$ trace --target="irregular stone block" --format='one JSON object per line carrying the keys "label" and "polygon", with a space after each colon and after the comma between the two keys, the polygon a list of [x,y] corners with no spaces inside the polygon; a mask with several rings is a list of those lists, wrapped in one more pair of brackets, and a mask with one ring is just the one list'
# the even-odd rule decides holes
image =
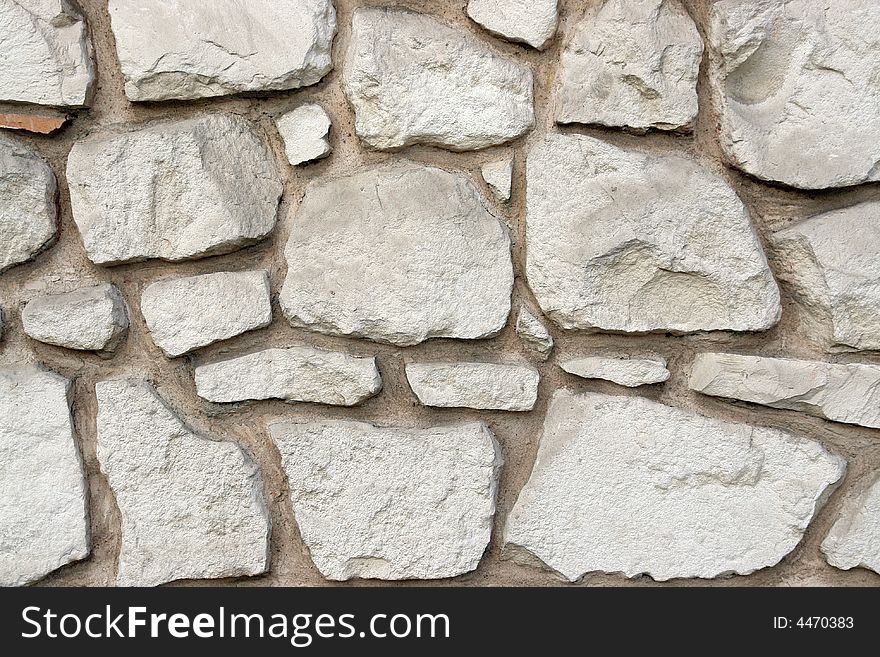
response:
{"label": "irregular stone block", "polygon": [[537,399],[537,392],[540,375],[533,367],[475,362],[471,363],[409,363],[405,368],[408,381],[412,389],[423,405],[438,407],[461,407],[492,410],[527,411],[532,409]]}
{"label": "irregular stone block", "polygon": [[491,33],[511,41],[525,43],[539,50],[543,50],[555,33],[558,20],[557,4],[558,0],[469,0],[467,7],[468,16]]}
{"label": "irregular stone block", "polygon": [[516,333],[528,348],[548,356],[554,346],[554,340],[544,325],[524,306],[521,306],[516,325]]}
{"label": "irregular stone block", "polygon": [[600,379],[607,380],[626,387],[633,387],[664,382],[670,377],[670,373],[666,366],[666,361],[661,358],[619,358],[594,356],[566,360],[561,362],[560,366],[564,371],[585,379]]}
{"label": "irregular stone block", "polygon": [[496,197],[502,201],[508,201],[511,196],[512,170],[513,161],[511,157],[507,159],[486,164],[481,169],[481,175]]}
{"label": "irregular stone block", "polygon": [[842,508],[840,516],[834,524],[821,545],[821,550],[826,556],[828,563],[840,569],[847,570],[857,567],[867,568],[880,573],[880,478],[875,473],[872,483],[860,494],[847,501]]}
{"label": "irregular stone block", "polygon": [[276,123],[280,134],[284,142],[286,155],[291,165],[297,165],[326,157],[331,151],[331,146],[327,138],[331,125],[331,120],[323,108],[316,104],[305,104],[281,116]]}

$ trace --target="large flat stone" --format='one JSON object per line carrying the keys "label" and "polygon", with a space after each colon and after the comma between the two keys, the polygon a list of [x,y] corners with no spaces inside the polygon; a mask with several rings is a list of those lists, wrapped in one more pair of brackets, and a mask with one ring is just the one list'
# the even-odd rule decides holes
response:
{"label": "large flat stone", "polygon": [[868,568],[880,574],[880,476],[875,473],[863,491],[845,502],[838,518],[820,546],[829,564],[846,571],[856,567]]}
{"label": "large flat stone", "polygon": [[525,366],[472,362],[450,363],[408,363],[405,368],[407,380],[421,403],[427,406],[452,408],[461,407],[491,410],[530,411],[536,404],[540,375],[533,367]]}

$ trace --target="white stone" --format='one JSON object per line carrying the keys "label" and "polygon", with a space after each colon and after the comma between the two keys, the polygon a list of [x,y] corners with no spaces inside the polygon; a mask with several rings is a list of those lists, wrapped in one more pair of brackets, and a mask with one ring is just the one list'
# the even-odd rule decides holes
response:
{"label": "white stone", "polygon": [[153,341],[170,357],[178,356],[194,349],[239,335],[247,331],[269,326],[272,316],[268,272],[261,271],[225,272],[158,281],[144,288],[141,300],[141,309]]}
{"label": "white stone", "polygon": [[249,91],[287,90],[318,83],[331,69],[331,46],[336,30],[336,16],[332,0],[212,0],[208,2],[193,2],[189,0],[110,0],[109,9],[117,51],[125,81],[125,93],[131,101],[153,101],[210,97]]}
{"label": "white stone", "polygon": [[325,157],[331,153],[331,147],[327,137],[331,126],[331,121],[325,110],[318,104],[305,104],[281,116],[276,123],[280,134],[284,142],[286,155],[291,165],[297,165]]}
{"label": "white stone", "polygon": [[829,344],[865,350],[880,350],[880,202],[874,201],[815,216],[776,233],[772,239],[779,278],[791,283],[797,296],[814,316],[826,321]]}
{"label": "white stone", "polygon": [[95,77],[93,53],[83,17],[69,0],[4,0],[0,5],[0,59],[3,63],[3,71],[0,77],[0,100],[54,106],[85,106],[90,103]]}
{"label": "white stone", "polygon": [[346,354],[301,346],[269,349],[232,359],[197,367],[195,371],[195,381],[198,395],[209,401],[222,403],[249,400],[282,399],[288,401],[311,402],[343,406],[353,406],[377,394],[383,384],[374,358],[357,358]]}
{"label": "white stone", "polygon": [[540,375],[534,368],[526,366],[470,362],[451,363],[409,363],[405,368],[407,380],[421,403],[427,406],[452,408],[461,407],[492,410],[529,411],[535,406]]}
{"label": "white stone", "polygon": [[497,198],[502,201],[508,201],[511,196],[513,158],[508,159],[492,162],[485,165],[481,168],[481,174],[484,180]]}
{"label": "white stone", "polygon": [[390,580],[447,578],[475,570],[488,544],[492,530],[498,477],[502,460],[499,447],[485,423],[473,423],[423,429],[379,428],[364,423],[340,420],[325,420],[311,423],[275,422],[268,429],[281,455],[297,525],[319,571],[330,580],[345,580],[357,577]]}
{"label": "white stone", "polygon": [[876,428],[880,428],[880,366],[863,364],[835,364],[813,361],[718,353],[702,353],[695,358],[690,377],[690,388],[704,394],[740,400],[776,408],[800,411],[834,421]]}
{"label": "white stone", "polygon": [[21,313],[24,332],[33,339],[50,344],[80,350],[113,351],[123,339],[129,325],[127,306],[119,290],[113,284],[105,283],[68,292],[37,297],[27,303]]}
{"label": "white stone", "polygon": [[0,135],[0,272],[31,259],[48,246],[55,236],[57,228],[56,221],[57,213],[56,200],[57,186],[54,174],[46,162],[31,147]]}
{"label": "white stone", "polygon": [[560,363],[560,367],[565,371],[576,376],[587,379],[601,379],[610,381],[622,386],[631,387],[660,383],[669,379],[670,373],[666,366],[666,361],[661,358],[625,358],[603,357],[594,356],[564,360]]}
{"label": "white stone", "polygon": [[523,305],[520,309],[516,325],[516,332],[521,339],[529,348],[542,354],[547,355],[553,350],[554,344],[554,340],[542,322],[537,318]]}
{"label": "white stone", "polygon": [[458,151],[478,149],[507,142],[524,134],[534,125],[532,73],[528,67],[498,54],[476,36],[428,15],[386,8],[358,8],[353,13],[351,41],[343,71],[343,89],[356,114],[356,131],[360,138],[374,149],[393,149],[415,144],[430,144]]}
{"label": "white stone", "polygon": [[120,511],[122,523],[117,586],[152,586],[175,580],[246,576],[262,573],[268,569],[270,520],[263,496],[263,484],[257,467],[246,453],[234,443],[201,436],[188,429],[148,383],[116,379],[97,383],[97,454],[102,472],[106,475]]}
{"label": "white stone", "polygon": [[335,180],[311,182],[295,216],[285,252],[289,270],[278,300],[290,324],[333,335],[347,335],[405,346],[436,337],[472,339],[490,336],[504,328],[509,312],[513,278],[509,238],[501,223],[486,209],[486,202],[468,176],[408,162],[399,162]]}
{"label": "white stone", "polygon": [[603,4],[597,4],[574,29],[561,54],[555,118],[560,123],[580,123],[640,129],[672,130],[692,127],[698,112],[696,86],[704,45],[695,25],[678,0],[608,0]]}
{"label": "white stone", "polygon": [[778,321],[781,311],[778,289],[745,206],[723,179],[688,158],[676,155],[654,155],[625,151],[600,140],[578,135],[549,135],[529,151],[527,166],[526,270],[528,282],[545,314],[562,328],[636,332],[667,331],[681,333],[715,330],[753,331],[768,329]]}
{"label": "white stone", "polygon": [[795,548],[832,485],[844,475],[846,461],[825,451],[821,445],[777,430],[719,421],[644,399],[557,390],[549,408],[534,468],[505,524],[505,542],[526,549],[571,582],[593,571],[621,573],[630,578],[645,573],[659,581],[688,577],[711,578],[731,573],[746,574],[774,565]]}
{"label": "white stone", "polygon": [[55,373],[30,368],[0,370],[0,505],[0,586],[18,586],[36,581],[63,565],[86,557],[89,553],[89,530],[87,486],[77,445],[68,401],[69,381]]}
{"label": "white stone", "polygon": [[230,252],[260,240],[274,229],[282,185],[267,146],[245,119],[232,114],[215,114],[187,120],[155,123],[128,131],[101,133],[74,144],[68,159],[67,174],[74,220],[81,234],[89,258],[95,263],[107,265],[156,258],[174,261]]}
{"label": "white stone", "polygon": [[491,33],[511,41],[525,43],[539,50],[544,49],[555,33],[558,20],[557,0],[469,0],[467,7],[468,16]]}
{"label": "white stone", "polygon": [[873,0],[835,0],[829,3],[812,0],[723,0],[711,6],[707,35],[710,56],[709,81],[720,124],[719,141],[729,163],[756,177],[807,189],[839,187],[880,180],[880,63],[880,32],[880,4]]}
{"label": "white stone", "polygon": [[857,567],[868,568],[880,574],[880,477],[874,474],[872,483],[859,495],[845,502],[838,519],[834,524],[821,545],[821,549],[829,563],[838,568],[846,570]]}

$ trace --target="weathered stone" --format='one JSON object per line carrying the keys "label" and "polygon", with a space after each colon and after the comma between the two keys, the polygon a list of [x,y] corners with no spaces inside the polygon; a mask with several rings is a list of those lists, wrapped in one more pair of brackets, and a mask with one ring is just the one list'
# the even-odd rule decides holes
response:
{"label": "weathered stone", "polygon": [[462,407],[480,409],[518,411],[530,411],[535,405],[540,375],[536,369],[525,366],[471,362],[455,363],[409,363],[405,368],[408,381],[412,389],[423,405],[438,407]]}
{"label": "weathered stone", "polygon": [[666,361],[661,358],[626,358],[600,357],[596,356],[571,359],[560,362],[560,366],[564,371],[585,379],[600,379],[607,380],[626,387],[633,387],[664,382],[670,377],[670,373],[666,366]]}
{"label": "weathered stone", "polygon": [[80,231],[89,259],[98,264],[112,264],[156,258],[174,261],[229,252],[262,239],[274,229],[282,185],[268,149],[249,123],[237,115],[222,114],[181,121],[155,123],[144,128],[89,137],[73,146],[68,159],[67,174],[74,220]]}
{"label": "weathered stone", "polygon": [[827,344],[869,350],[880,350],[880,202],[870,202],[819,215],[776,233],[773,240],[779,277],[793,285],[796,295],[813,315],[828,324]]}
{"label": "weathered stone", "polygon": [[213,0],[209,3],[183,0],[110,0],[109,7],[116,47],[125,81],[125,94],[132,101],[153,101],[210,97],[249,91],[286,90],[315,84],[331,70],[331,46],[336,30],[336,16],[332,0]]}
{"label": "weathered stone", "polygon": [[0,369],[0,586],[19,586],[38,580],[61,566],[89,555],[89,527],[86,482],[74,434],[68,399],[69,381],[54,373],[29,368],[17,370]]}
{"label": "weathered stone", "polygon": [[505,543],[523,547],[570,581],[592,571],[622,573],[629,577],[645,573],[658,580],[685,577],[711,578],[730,573],[745,574],[776,564],[799,543],[805,530],[833,484],[843,476],[846,461],[825,451],[821,445],[780,431],[719,421],[636,397],[625,397],[556,391],[546,418],[535,466],[506,523]]}
{"label": "weathered stone", "polygon": [[713,330],[755,331],[767,329],[776,323],[781,312],[779,293],[746,208],[723,180],[689,158],[674,155],[658,156],[626,151],[590,137],[550,135],[530,150],[527,166],[527,279],[544,313],[562,328],[638,332],[667,331],[682,333]]}
{"label": "weathered stone", "polygon": [[268,272],[260,270],[245,272],[224,272],[158,281],[144,288],[141,300],[141,309],[153,341],[171,358],[201,347],[236,336],[248,331],[269,326],[272,316]]}
{"label": "weathered stone", "polygon": [[504,328],[509,310],[513,279],[509,237],[499,221],[486,209],[483,197],[468,176],[402,161],[335,180],[310,183],[294,220],[285,252],[289,270],[279,298],[282,309],[292,325],[334,335],[350,335],[405,346],[436,337],[472,339],[490,336]]}
{"label": "weathered stone", "polygon": [[488,428],[482,422],[424,429],[378,428],[365,423],[337,420],[325,420],[311,423],[275,422],[268,429],[280,453],[289,484],[296,522],[317,568],[328,580],[345,580],[355,577],[390,580],[407,579],[431,579],[453,577],[476,568],[488,544],[492,530],[498,476],[502,460],[499,448]]}
{"label": "weathered stone", "polygon": [[709,80],[720,121],[720,142],[728,162],[756,177],[807,189],[838,187],[880,180],[880,86],[876,82],[880,74],[880,34],[875,27],[880,23],[880,5],[874,0],[837,0],[825,3],[809,0],[724,0],[712,4],[708,29],[709,59]]}
{"label": "weathered stone", "polygon": [[351,40],[343,72],[343,87],[356,115],[356,131],[361,139],[375,149],[393,149],[414,144],[431,144],[459,151],[477,149],[503,143],[521,136],[534,125],[532,73],[527,67],[501,56],[472,34],[449,26],[433,16],[386,8],[359,8],[353,13]]}
{"label": "weathered stone", "polygon": [[690,388],[707,395],[740,400],[776,408],[800,411],[834,421],[876,428],[880,428],[880,366],[863,364],[835,364],[813,361],[717,353],[705,353],[697,355],[690,376]]}
{"label": "weathered stone", "polygon": [[0,128],[14,130],[20,130],[40,134],[51,134],[61,129],[66,124],[68,119],[66,115],[41,115],[18,113],[0,113]]}
{"label": "weathered stone", "polygon": [[511,196],[512,171],[513,159],[509,158],[504,160],[488,163],[481,168],[481,175],[491,190],[498,199],[504,201],[508,201]]}
{"label": "weathered stone", "polygon": [[358,358],[345,354],[303,346],[278,349],[269,349],[237,358],[197,367],[194,372],[198,396],[213,402],[235,402],[249,400],[282,399],[288,401],[311,402],[343,406],[355,405],[377,394],[381,388],[382,381],[374,358]]}
{"label": "weathered stone", "polygon": [[516,325],[516,331],[518,335],[526,345],[531,349],[545,355],[549,355],[554,346],[554,340],[544,325],[524,306],[521,306]]}
{"label": "weathered stone", "polygon": [[8,0],[0,4],[0,58],[3,62],[3,72],[0,76],[0,100],[54,106],[85,106],[90,103],[95,76],[92,46],[88,38],[84,19],[78,10],[67,0]]}
{"label": "weathered stone", "polygon": [[331,125],[331,121],[325,110],[318,104],[305,104],[281,116],[276,123],[280,134],[284,142],[286,155],[291,165],[297,165],[325,157],[331,152],[331,147],[327,138]]}
{"label": "weathered stone", "polygon": [[880,476],[874,474],[872,483],[860,494],[845,502],[840,515],[821,545],[821,549],[829,563],[838,568],[846,570],[857,567],[868,568],[880,573]]}
{"label": "weathered stone", "polygon": [[558,20],[557,0],[469,0],[467,10],[469,17],[493,34],[515,42],[522,42],[540,50],[544,48],[555,33]]}
{"label": "weathered stone", "polygon": [[122,525],[117,584],[121,586],[152,586],[175,580],[245,576],[266,572],[269,560],[269,517],[263,498],[261,477],[255,464],[237,444],[201,436],[189,430],[146,382],[117,380],[99,382],[96,386],[98,404],[97,427],[97,454],[101,469],[108,479],[121,515]]}

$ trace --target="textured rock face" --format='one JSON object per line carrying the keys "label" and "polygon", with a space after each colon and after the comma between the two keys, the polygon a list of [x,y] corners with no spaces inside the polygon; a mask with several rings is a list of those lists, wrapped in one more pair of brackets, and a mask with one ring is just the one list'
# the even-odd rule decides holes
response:
{"label": "textured rock face", "polygon": [[483,363],[412,363],[406,365],[406,376],[413,391],[423,405],[438,407],[462,407],[480,409],[518,411],[528,411],[533,408],[537,398],[538,385],[540,377],[538,371],[530,367],[523,366]]}
{"label": "textured rock face", "polygon": [[546,328],[525,306],[521,306],[516,325],[516,331],[518,335],[529,348],[542,354],[547,355],[551,352],[554,346],[554,340]]}
{"label": "textured rock face", "polygon": [[773,242],[780,278],[790,282],[799,298],[815,316],[830,319],[829,343],[857,349],[880,350],[880,202],[869,202],[816,216],[775,234]]}
{"label": "textured rock face", "polygon": [[464,175],[409,163],[397,163],[339,179],[310,184],[295,217],[285,253],[289,269],[280,297],[281,308],[292,325],[335,335],[351,335],[399,345],[413,345],[431,337],[480,338],[496,333],[506,324],[513,281],[509,238],[498,220],[490,214],[473,182]]}
{"label": "textured rock face", "polygon": [[591,571],[620,572],[629,577],[645,573],[658,580],[685,577],[711,578],[726,573],[746,574],[777,563],[798,544],[830,485],[842,478],[846,462],[826,452],[819,444],[775,430],[717,421],[637,397],[619,397],[588,393],[577,395],[562,390],[555,392],[545,423],[536,464],[506,523],[505,542],[523,547],[571,581]]}
{"label": "textured rock face", "polygon": [[499,55],[478,38],[428,15],[390,9],[361,8],[353,13],[351,41],[343,71],[344,91],[355,111],[357,135],[375,149],[392,149],[419,143],[438,145],[454,150],[477,149],[506,142],[522,135],[534,125],[532,74],[527,67]]}
{"label": "textured rock face", "polygon": [[145,382],[119,380],[99,382],[96,386],[98,405],[97,430],[97,456],[116,498],[122,520],[122,533],[117,584],[121,586],[152,586],[179,579],[230,577],[260,574],[268,568],[269,516],[262,497],[262,482],[256,466],[237,445],[200,436],[190,431]]}
{"label": "textured rock face", "polygon": [[156,258],[174,261],[233,251],[265,237],[274,227],[282,185],[264,142],[244,119],[234,115],[220,114],[182,121],[157,123],[132,131],[99,135],[76,143],[70,153],[67,170],[73,214],[90,260],[98,264],[112,264]]}
{"label": "textured rock face", "polygon": [[90,103],[95,75],[92,49],[83,17],[68,0],[8,0],[0,4],[0,53],[3,63],[3,72],[0,76],[0,100],[55,106],[84,106]]}
{"label": "textured rock face", "polygon": [[331,153],[331,147],[327,138],[331,125],[330,118],[322,107],[316,104],[305,104],[285,114],[277,120],[277,126],[285,145],[285,151],[289,162],[293,165],[297,165],[325,157]]}
{"label": "textured rock face", "polygon": [[841,0],[822,4],[809,0],[723,0],[712,5],[708,34],[710,58],[709,76],[716,108],[720,115],[720,143],[730,163],[759,178],[808,189],[846,186],[880,179],[880,139],[880,87],[875,83],[880,73],[880,36],[875,28],[880,22],[880,4],[872,0]]}
{"label": "textured rock face", "polygon": [[35,581],[63,565],[86,557],[89,553],[89,527],[86,483],[75,438],[68,400],[69,381],[53,373],[30,368],[21,370],[0,369],[0,508],[0,586],[19,586]]}
{"label": "textured rock face", "polygon": [[857,567],[869,568],[880,574],[880,476],[875,474],[873,483],[860,495],[845,504],[840,517],[835,523],[821,545],[821,549],[830,564],[838,568],[846,570]]}
{"label": "textured rock face", "polygon": [[288,478],[296,521],[314,562],[326,579],[345,580],[355,577],[385,579],[431,579],[452,577],[475,569],[489,541],[494,513],[498,471],[501,464],[500,450],[487,426],[480,423],[425,429],[380,428],[357,422],[327,420],[313,423],[275,422],[268,427],[278,448]]}
{"label": "textured rock face", "polygon": [[22,311],[21,317],[25,333],[33,339],[53,345],[81,350],[112,351],[123,338],[129,325],[127,307],[118,289],[113,284],[102,284],[65,293],[48,295],[36,298],[29,302]]}
{"label": "textured rock face", "polygon": [[550,135],[530,150],[527,166],[527,279],[544,313],[563,328],[639,332],[667,330],[682,333],[711,330],[755,331],[767,329],[777,322],[781,312],[778,290],[745,207],[724,181],[691,160],[678,156],[655,156],[625,151],[590,137]]}
{"label": "textured rock face", "polygon": [[160,281],[150,285],[144,290],[141,300],[141,309],[153,340],[168,356],[174,357],[200,347],[236,336],[247,331],[268,326],[272,315],[268,274],[264,271],[238,272],[224,272]]}
{"label": "textured rock face", "polygon": [[626,387],[633,387],[664,382],[671,376],[666,367],[666,361],[661,358],[635,358],[629,359],[605,357],[585,357],[566,360],[560,363],[560,367],[567,372],[586,379],[600,379],[607,380]]}
{"label": "textured rock face", "polygon": [[153,101],[209,97],[248,91],[285,90],[314,84],[331,70],[331,44],[336,31],[336,17],[332,0],[213,0],[209,2],[190,2],[186,0],[110,0],[109,7],[117,51],[125,80],[125,93],[132,101]]}
{"label": "textured rock face", "polygon": [[282,349],[271,349],[195,368],[195,381],[199,396],[211,402],[234,402],[248,400],[281,399],[289,401],[310,402],[344,406],[355,405],[380,392],[382,381],[374,358],[356,358],[346,354],[305,347],[291,347]]}
{"label": "textured rock face", "polygon": [[512,168],[513,162],[512,158],[485,164],[481,169],[481,175],[495,196],[502,201],[507,201],[511,198]]}
{"label": "textured rock face", "polygon": [[713,353],[705,353],[697,356],[692,369],[689,384],[692,389],[707,395],[731,398],[777,408],[801,411],[830,420],[880,429],[880,366],[863,364],[833,364],[813,361]]}
{"label": "textured rock face", "polygon": [[555,33],[558,20],[557,4],[559,0],[469,0],[467,8],[468,16],[491,33],[514,42],[523,42],[539,50],[544,48]]}
{"label": "textured rock face", "polygon": [[678,0],[609,0],[595,7],[578,25],[563,49],[557,95],[556,120],[561,123],[581,123],[641,129],[653,128],[667,130],[692,126],[698,111],[696,85],[704,44],[695,25]]}

